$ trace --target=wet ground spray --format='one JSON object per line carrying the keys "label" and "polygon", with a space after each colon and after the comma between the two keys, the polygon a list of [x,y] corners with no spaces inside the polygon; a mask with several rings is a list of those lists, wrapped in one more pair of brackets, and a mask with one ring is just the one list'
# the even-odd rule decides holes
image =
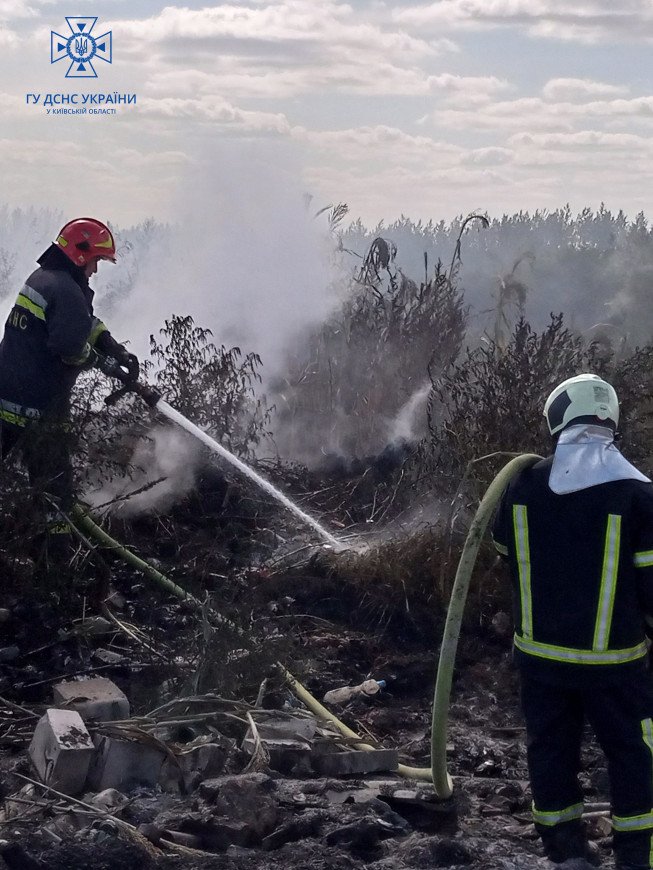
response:
{"label": "wet ground spray", "polygon": [[268,493],[303,522],[319,534],[321,538],[337,551],[345,550],[345,545],[340,542],[312,517],[300,508],[276,487],[229,451],[210,436],[161,399],[156,403],[156,409],[173,422],[188,432],[236,468],[244,475]]}

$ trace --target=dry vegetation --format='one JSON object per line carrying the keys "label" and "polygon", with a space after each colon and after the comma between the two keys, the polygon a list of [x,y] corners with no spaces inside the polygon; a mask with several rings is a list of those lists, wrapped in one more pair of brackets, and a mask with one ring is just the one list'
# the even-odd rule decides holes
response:
{"label": "dry vegetation", "polygon": [[[101,377],[89,373],[80,384],[75,405],[80,490],[121,478],[115,496],[108,500],[114,530],[199,593],[208,592],[235,614],[248,606],[247,590],[263,576],[315,577],[349,602],[349,616],[381,630],[384,626],[431,627],[443,614],[467,521],[502,460],[472,461],[499,452],[548,452],[548,442],[541,415],[542,398],[557,381],[581,371],[593,370],[612,379],[623,401],[624,451],[646,471],[653,472],[653,456],[649,447],[653,346],[634,347],[616,328],[578,331],[567,316],[556,312],[538,326],[528,319],[533,298],[538,233],[553,237],[562,228],[577,241],[565,251],[588,260],[592,249],[583,240],[588,220],[572,227],[568,218],[532,221],[522,249],[493,283],[493,301],[486,300],[482,328],[472,321],[467,300],[476,293],[461,285],[461,268],[468,246],[474,251],[497,230],[484,216],[473,215],[453,226],[428,230],[452,242],[446,258],[423,256],[424,274],[419,280],[398,265],[400,252],[387,231],[374,237],[352,275],[351,285],[340,309],[290,354],[286,376],[271,386],[267,401],[260,392],[261,359],[212,343],[211,332],[186,317],[173,317],[151,341],[150,379],[177,408],[247,461],[269,448],[272,431],[282,449],[282,457],[257,460],[261,469],[337,534],[359,535],[376,543],[366,554],[308,559],[307,539],[296,540],[297,529],[268,499],[225,470],[183,448],[172,464],[189,466],[193,487],[158,508],[155,496],[161,480],[134,461],[134,446],[155,441],[150,418],[135,398],[112,408],[104,408],[100,398],[111,389]],[[20,589],[40,558],[39,505],[19,472],[3,476],[0,534],[5,589]],[[486,621],[505,604],[505,588],[489,547],[483,550],[469,619]],[[345,207],[335,207],[328,216],[343,257],[357,230],[340,230]],[[130,518],[121,510],[135,494],[152,493],[149,511]],[[81,576],[94,577],[95,557],[80,541],[76,563]],[[651,244],[640,225],[622,230],[632,246],[638,238],[644,251]],[[625,274],[620,284],[632,295],[639,279]],[[411,409],[403,429],[396,424]],[[509,231],[526,225],[514,219]],[[603,215],[591,232],[609,220]],[[145,226],[144,239],[155,232]]]}

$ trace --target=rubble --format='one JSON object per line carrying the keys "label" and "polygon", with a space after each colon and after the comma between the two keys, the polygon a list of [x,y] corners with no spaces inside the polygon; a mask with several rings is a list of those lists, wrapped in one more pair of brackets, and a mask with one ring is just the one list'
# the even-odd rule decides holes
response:
{"label": "rubble", "polygon": [[320,755],[314,758],[312,763],[317,772],[326,776],[346,776],[370,774],[396,770],[399,762],[397,750],[383,749],[373,751],[351,750],[340,752],[333,752]]}
{"label": "rubble", "polygon": [[99,734],[95,739],[95,751],[88,777],[88,786],[95,791],[103,791],[109,789],[115,789],[128,791],[135,786],[153,787],[157,784],[166,755],[162,748],[136,740],[122,739]]}
{"label": "rubble", "polygon": [[92,739],[79,714],[72,710],[49,709],[37,724],[28,752],[33,765],[43,782],[55,789],[69,795],[79,794],[84,788],[94,750]]}
{"label": "rubble", "polygon": [[[398,762],[421,767],[428,765],[431,651],[389,654],[361,631],[336,631],[333,626],[301,629],[316,652],[303,677],[320,698],[328,687],[376,670],[387,675],[387,690],[372,704],[354,702],[339,715],[368,744],[385,747],[371,752],[357,750],[354,738],[343,738],[331,725],[305,710],[272,673],[264,687],[257,678],[241,696],[251,702],[221,698],[215,688],[206,694],[192,694],[193,669],[181,642],[172,655],[161,638],[173,637],[189,613],[170,607],[159,639],[140,628],[127,600],[125,617],[134,636],[93,632],[104,624],[86,615],[72,632],[50,631],[59,640],[38,637],[15,645],[32,650],[0,674],[10,681],[37,684],[38,701],[50,701],[53,683],[60,699],[61,673],[97,669],[118,677],[128,708],[107,711],[113,721],[104,722],[86,713],[88,688],[113,686],[111,697],[122,691],[106,679],[64,680],[62,708],[49,710],[59,715],[77,715],[81,703],[92,740],[89,774],[70,796],[50,782],[26,785],[5,766],[6,797],[0,820],[7,822],[6,839],[14,839],[42,870],[84,870],[88,866],[166,870],[179,865],[194,870],[218,866],[259,870],[358,870],[370,864],[381,870],[415,870],[419,867],[465,867],[471,870],[526,870],[545,865],[530,817],[525,751],[509,673],[495,653],[472,653],[472,664],[462,665],[452,717],[449,761],[457,788],[451,802],[435,801],[429,784],[402,779],[396,774]],[[14,751],[30,742],[41,709],[6,690],[12,699],[0,713],[0,734]],[[591,834],[603,852],[608,849],[609,820],[604,814],[605,803],[592,804]],[[175,671],[162,668],[155,681],[139,663],[172,661]],[[595,774],[588,783],[601,800],[603,781]]]}
{"label": "rubble", "polygon": [[[313,753],[313,739],[317,730],[317,720],[310,714],[304,716],[288,715],[274,710],[263,721],[259,721],[256,726],[258,738],[265,750],[268,764],[271,769],[284,773],[310,772]],[[256,741],[250,727],[243,741],[242,748],[250,754],[255,753]]]}
{"label": "rubble", "polygon": [[77,711],[85,721],[104,722],[130,719],[130,704],[124,693],[109,679],[102,677],[89,678],[58,683],[53,688],[54,703],[56,706]]}

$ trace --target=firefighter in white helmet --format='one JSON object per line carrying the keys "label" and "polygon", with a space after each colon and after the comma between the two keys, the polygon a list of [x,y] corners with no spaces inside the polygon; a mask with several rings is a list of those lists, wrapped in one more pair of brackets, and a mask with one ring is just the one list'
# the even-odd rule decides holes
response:
{"label": "firefighter in white helmet", "polygon": [[590,722],[607,760],[611,791],[614,852],[617,870],[642,870],[653,867],[653,689],[647,669],[646,623],[653,615],[653,487],[649,479],[624,458],[614,443],[620,408],[614,387],[594,374],[583,374],[564,381],[549,395],[543,410],[556,447],[553,455],[519,474],[505,491],[492,532],[497,550],[508,562],[514,594],[515,656],[521,675],[522,706],[527,728],[527,753],[533,801],[533,818],[548,858],[558,863],[575,858],[581,863],[595,859],[588,846],[582,821],[583,793],[578,779],[584,721]]}

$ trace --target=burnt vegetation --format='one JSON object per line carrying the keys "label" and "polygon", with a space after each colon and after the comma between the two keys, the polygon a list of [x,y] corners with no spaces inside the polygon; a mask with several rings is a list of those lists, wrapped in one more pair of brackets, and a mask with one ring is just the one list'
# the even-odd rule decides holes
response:
{"label": "burnt vegetation", "polygon": [[[623,451],[647,473],[653,472],[653,455],[649,447],[653,344],[636,345],[629,326],[643,297],[642,282],[653,264],[650,234],[642,217],[630,223],[607,212],[519,215],[499,223],[477,213],[447,225],[417,225],[402,221],[371,234],[357,223],[344,228],[345,205],[325,210],[336,253],[350,275],[332,315],[290,347],[283,374],[265,380],[265,362],[255,353],[216,343],[210,330],[183,313],[169,318],[152,338],[144,375],[174,407],[260,471],[337,536],[370,545],[365,552],[340,555],[313,549],[314,539],[268,497],[130,396],[108,409],[102,402],[112,385],[94,371],[82,376],[75,396],[73,420],[77,449],[78,491],[107,528],[200,599],[207,595],[234,622],[273,647],[294,615],[337,620],[415,642],[441,624],[466,526],[485,488],[510,453],[548,453],[549,444],[541,413],[542,397],[559,381],[581,371],[594,371],[612,380],[623,401]],[[17,465],[3,475],[0,545],[5,593],[18,595],[27,582],[38,589],[43,506]],[[112,556],[79,537],[73,562],[81,584],[63,595],[81,609],[100,570],[129,590],[135,583],[144,602],[161,596]],[[561,285],[582,263],[607,317],[580,323],[574,296],[568,310],[548,308],[544,286],[550,281],[555,248]],[[505,586],[490,547],[484,544],[468,615],[469,624],[488,626],[498,610],[506,607]],[[125,257],[170,230],[150,223],[125,234]],[[632,269],[623,263],[608,303],[602,301],[607,272],[615,278],[615,253],[632,255]],[[0,237],[4,280],[14,275],[14,260]],[[128,271],[111,291],[121,296],[137,278],[136,266]],[[196,626],[193,642],[198,653],[216,644]],[[476,262],[486,256],[485,297],[480,301]],[[229,655],[222,647],[201,669],[205,675]],[[503,237],[509,250],[499,270],[495,254]],[[53,593],[49,580],[40,591],[47,598]]]}
{"label": "burnt vegetation", "polygon": [[[318,596],[321,584],[345,583],[349,609],[359,606],[367,624],[377,628],[396,619],[406,627],[439,622],[445,606],[466,521],[507,453],[549,451],[541,413],[542,396],[560,380],[585,370],[611,378],[623,400],[624,451],[646,471],[653,470],[649,443],[653,345],[635,346],[627,325],[643,299],[642,282],[649,269],[650,234],[641,216],[631,223],[606,211],[521,215],[499,223],[477,213],[446,226],[398,222],[372,235],[359,224],[342,227],[348,210],[343,204],[325,209],[337,253],[349,267],[350,280],[339,306],[323,324],[301,337],[288,354],[284,374],[262,384],[264,361],[255,353],[214,343],[211,331],[183,314],[171,317],[152,338],[144,375],[175,408],[262,472],[336,534],[361,536],[375,545],[366,554],[339,557],[317,553],[307,565],[300,532],[300,559],[289,558],[297,530],[274,502],[165,421],[154,419],[132,395],[109,409],[101,402],[112,386],[95,371],[84,375],[76,392],[73,419],[77,448],[78,488],[116,533],[184,579],[193,591],[221,596],[235,613],[242,604],[243,577],[271,570],[275,577],[308,571]],[[580,262],[591,278],[613,268],[616,255],[636,251],[631,271],[621,273],[604,321],[578,327],[575,298],[567,310],[542,314],[552,241],[556,243],[562,282],[565,266]],[[4,521],[0,529],[6,588],[19,588],[40,558],[39,501],[18,469],[2,479]],[[486,251],[489,274],[497,260],[491,255],[502,232],[514,255],[504,256],[505,270],[488,278],[485,305],[475,304],[479,286],[466,286],[474,272],[465,266]],[[472,618],[490,618],[503,601],[502,582],[492,573],[492,554],[483,552],[486,574]],[[123,244],[126,257],[158,235],[153,222],[136,229]],[[407,271],[400,245],[411,251],[422,244],[421,276]],[[93,573],[93,554],[80,541],[77,557],[81,573]],[[5,279],[12,275],[16,259],[2,247]],[[121,280],[135,281],[135,268]]]}
{"label": "burnt vegetation", "polygon": [[[653,273],[653,242],[643,216],[632,222],[606,211],[521,214],[497,222],[477,213],[448,224],[415,224],[405,220],[369,231],[359,223],[345,227],[346,205],[323,208],[341,274],[347,278],[333,291],[339,300],[325,321],[298,336],[272,378],[256,352],[222,343],[183,311],[167,319],[151,337],[143,374],[171,405],[256,469],[351,548],[339,554],[325,547],[271,498],[131,394],[109,408],[102,401],[116,386],[95,370],[84,373],[75,392],[72,419],[78,494],[106,530],[194,597],[182,601],[117,550],[77,533],[69,573],[59,579],[48,570],[42,493],[32,490],[16,458],[6,464],[0,482],[0,789],[13,796],[24,783],[13,774],[30,773],[22,753],[58,679],[98,674],[113,678],[133,702],[130,737],[159,746],[162,723],[167,754],[210,739],[226,747],[221,769],[257,793],[223,823],[210,788],[202,792],[125,798],[124,819],[133,825],[119,861],[119,839],[99,827],[92,845],[58,827],[54,838],[34,833],[34,819],[58,821],[70,806],[35,791],[22,793],[10,830],[50,866],[179,866],[158,861],[136,827],[165,808],[161,824],[219,861],[180,851],[187,866],[338,867],[470,866],[485,870],[493,850],[515,868],[514,852],[535,850],[521,832],[530,803],[509,657],[510,631],[508,588],[491,545],[482,544],[469,597],[451,715],[454,775],[463,786],[462,813],[473,819],[463,838],[449,839],[450,816],[429,814],[426,836],[378,824],[381,802],[348,798],[330,807],[332,783],[267,777],[269,758],[260,742],[245,752],[243,737],[268,717],[302,717],[276,663],[282,662],[319,698],[328,689],[374,677],[387,682],[379,698],[351,703],[342,720],[377,745],[397,747],[405,764],[428,766],[433,662],[465,533],[481,496],[509,454],[550,451],[542,414],[543,397],[559,380],[587,370],[610,378],[622,400],[623,452],[645,472],[652,474],[653,352],[648,276]],[[104,295],[109,304],[138,290],[140,254],[169,239],[172,231],[151,221],[122,235],[123,270]],[[40,239],[53,215],[0,212],[0,295],[12,294],[23,266],[12,253],[11,233],[25,225]],[[599,766],[590,794],[603,798]],[[268,793],[280,790],[274,808]],[[300,764],[292,776],[307,776]]]}

